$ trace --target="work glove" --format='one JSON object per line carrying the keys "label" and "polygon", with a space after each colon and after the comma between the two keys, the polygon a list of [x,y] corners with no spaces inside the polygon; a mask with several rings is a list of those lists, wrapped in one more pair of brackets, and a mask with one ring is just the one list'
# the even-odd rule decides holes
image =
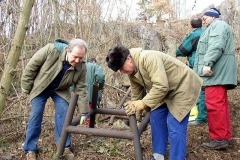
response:
{"label": "work glove", "polygon": [[141,117],[143,110],[139,110],[141,111],[136,111],[136,119],[137,121],[141,121]]}
{"label": "work glove", "polygon": [[147,106],[146,104],[141,101],[143,100],[138,100],[136,101],[129,101],[124,104],[125,109],[125,113],[129,116],[134,114],[138,111],[140,111],[148,107]]}
{"label": "work glove", "polygon": [[80,117],[80,125],[84,124],[87,120],[89,116],[89,113],[82,113]]}
{"label": "work glove", "polygon": [[203,70],[203,75],[206,76],[211,76],[213,73],[210,66],[204,66],[202,72]]}

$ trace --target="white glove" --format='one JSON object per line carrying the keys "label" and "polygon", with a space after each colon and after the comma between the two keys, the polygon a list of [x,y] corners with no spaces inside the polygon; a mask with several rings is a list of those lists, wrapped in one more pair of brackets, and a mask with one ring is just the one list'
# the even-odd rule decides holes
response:
{"label": "white glove", "polygon": [[210,66],[204,66],[202,72],[203,70],[203,75],[206,76],[211,76],[213,73]]}
{"label": "white glove", "polygon": [[80,119],[80,125],[81,125],[86,122],[89,116],[89,114],[87,113],[82,113]]}

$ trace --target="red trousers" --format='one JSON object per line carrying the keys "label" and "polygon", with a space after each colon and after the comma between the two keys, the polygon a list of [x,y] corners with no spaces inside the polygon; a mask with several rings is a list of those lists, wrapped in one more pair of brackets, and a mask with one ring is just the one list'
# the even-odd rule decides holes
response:
{"label": "red trousers", "polygon": [[230,117],[230,112],[228,100],[227,91],[226,87],[222,85],[219,85],[215,86],[209,86],[205,88],[205,99],[207,108],[207,112],[208,124],[210,136],[212,140],[231,140],[232,138],[232,133]]}

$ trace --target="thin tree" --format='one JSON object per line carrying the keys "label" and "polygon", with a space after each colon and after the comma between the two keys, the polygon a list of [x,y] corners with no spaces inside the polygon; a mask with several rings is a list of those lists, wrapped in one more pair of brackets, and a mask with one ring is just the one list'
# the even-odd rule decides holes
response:
{"label": "thin tree", "polygon": [[22,0],[22,9],[20,13],[17,29],[14,38],[13,43],[10,50],[8,57],[5,63],[4,69],[0,84],[0,118],[2,115],[2,113],[5,106],[5,102],[7,97],[8,96],[11,85],[13,79],[13,75],[14,75],[16,71],[15,69],[17,65],[21,52],[21,51],[28,27],[29,20],[32,8],[33,5],[35,0]]}

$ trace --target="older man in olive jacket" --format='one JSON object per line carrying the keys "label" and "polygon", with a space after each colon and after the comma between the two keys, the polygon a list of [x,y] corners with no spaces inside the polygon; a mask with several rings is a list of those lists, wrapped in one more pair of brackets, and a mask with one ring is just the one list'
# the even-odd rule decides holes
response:
{"label": "older man in olive jacket", "polygon": [[[153,155],[155,159],[163,159],[165,154],[169,135],[170,145],[170,159],[175,159],[182,160],[186,159],[186,140],[188,119],[190,110],[196,103],[201,89],[202,81],[196,73],[183,63],[175,58],[158,51],[148,50],[142,50],[141,48],[129,49],[121,45],[119,45],[109,50],[106,60],[109,68],[110,68],[114,71],[120,70],[120,72],[128,74],[130,82],[132,95],[131,101],[127,102],[125,109],[127,115],[132,115],[148,107],[152,108],[150,119],[153,137]],[[156,136],[161,137],[158,144],[154,144]],[[145,91],[148,93],[145,95]]]}
{"label": "older man in olive jacket", "polygon": [[235,88],[237,84],[237,64],[235,54],[235,48],[233,34],[231,27],[225,22],[219,18],[220,12],[215,8],[211,8],[205,12],[203,18],[203,23],[207,26],[200,38],[197,49],[197,56],[196,56],[194,69],[199,75],[203,80],[203,85],[205,88],[205,97],[207,109],[207,114],[209,131],[211,139],[210,143],[203,143],[202,147],[209,149],[221,149],[229,147],[229,142],[232,138],[230,116],[230,111],[229,107],[227,94],[227,90]]}
{"label": "older man in olive jacket", "polygon": [[[31,112],[29,120],[27,129],[26,138],[23,148],[27,153],[27,159],[36,159],[36,153],[38,152],[38,148],[37,144],[41,131],[41,127],[45,105],[48,98],[52,98],[55,104],[55,132],[56,144],[60,143],[59,142],[63,126],[70,99],[70,94],[69,87],[75,84],[75,91],[79,96],[78,102],[77,102],[81,112],[86,114],[88,111],[86,87],[86,65],[83,60],[84,57],[87,51],[87,44],[81,39],[74,39],[69,42],[69,46],[65,41],[56,41],[54,45],[53,43],[48,44],[35,53],[28,63],[22,75],[21,84],[22,90],[29,95],[31,103]],[[69,149],[71,143],[70,138],[69,134],[65,146],[65,152],[68,156],[73,157],[73,155]]]}

